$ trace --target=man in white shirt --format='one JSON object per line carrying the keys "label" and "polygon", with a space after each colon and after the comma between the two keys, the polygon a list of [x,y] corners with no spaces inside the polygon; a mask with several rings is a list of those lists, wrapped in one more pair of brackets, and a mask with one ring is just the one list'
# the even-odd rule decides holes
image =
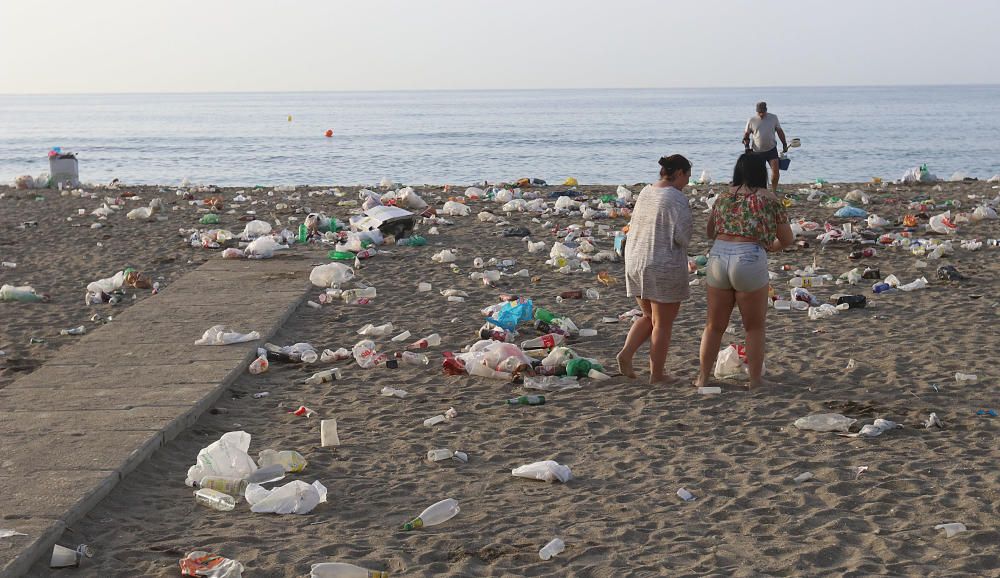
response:
{"label": "man in white shirt", "polygon": [[777,194],[779,178],[779,156],[777,150],[776,133],[783,146],[783,152],[787,152],[788,148],[785,135],[781,127],[777,116],[767,112],[767,102],[758,102],[756,106],[756,115],[749,119],[746,126],[743,141],[746,148],[762,156],[770,164],[772,175],[772,190]]}

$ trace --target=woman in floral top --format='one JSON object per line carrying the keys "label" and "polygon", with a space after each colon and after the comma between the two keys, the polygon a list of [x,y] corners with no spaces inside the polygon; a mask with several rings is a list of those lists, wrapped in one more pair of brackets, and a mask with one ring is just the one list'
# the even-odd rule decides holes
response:
{"label": "woman in floral top", "polygon": [[708,316],[700,347],[700,373],[695,385],[700,387],[707,385],[718,355],[722,338],[734,307],[739,307],[746,335],[746,345],[751,387],[763,385],[762,371],[765,354],[765,320],[768,302],[769,278],[766,251],[779,251],[792,243],[793,237],[784,207],[779,199],[767,189],[767,173],[764,158],[754,153],[745,153],[737,161],[730,190],[718,195],[707,225],[707,235],[715,240],[710,253],[706,273]]}

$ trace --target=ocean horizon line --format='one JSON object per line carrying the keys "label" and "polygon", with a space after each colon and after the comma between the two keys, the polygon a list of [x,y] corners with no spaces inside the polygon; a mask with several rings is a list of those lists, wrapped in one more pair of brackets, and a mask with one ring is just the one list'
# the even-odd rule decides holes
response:
{"label": "ocean horizon line", "polygon": [[739,90],[755,90],[822,89],[834,88],[841,89],[881,89],[918,88],[923,89],[946,88],[951,89],[963,87],[974,88],[987,88],[1000,86],[1000,83],[940,83],[938,84],[851,84],[748,86],[688,86],[666,87],[560,87],[498,88],[435,88],[413,89],[317,89],[295,90],[239,90],[169,91],[53,92],[0,92],[0,97],[21,97],[40,96],[45,97],[90,96],[192,95],[233,95],[320,94],[358,94],[389,93],[409,94],[418,93],[486,93],[570,92],[661,91]]}

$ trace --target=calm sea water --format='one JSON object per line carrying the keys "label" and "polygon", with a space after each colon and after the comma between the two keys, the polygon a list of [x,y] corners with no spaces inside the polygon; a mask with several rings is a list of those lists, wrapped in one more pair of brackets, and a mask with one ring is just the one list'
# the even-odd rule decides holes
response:
{"label": "calm sea water", "polygon": [[[222,185],[333,184],[373,183],[386,176],[407,183],[465,183],[535,177],[554,183],[573,175],[582,183],[631,183],[653,179],[660,155],[678,152],[692,160],[697,175],[706,168],[716,178],[726,178],[741,149],[742,130],[757,100],[768,100],[771,112],[778,115],[789,138],[799,137],[804,145],[790,153],[792,164],[785,181],[860,181],[875,176],[898,178],[907,168],[926,162],[932,171],[945,179],[958,170],[983,179],[1000,172],[1000,86],[953,86],[949,87],[588,90],[96,95],[0,95],[0,181],[47,170],[46,150],[54,146],[78,153],[84,182],[106,182],[116,177],[130,184],[176,184],[183,179]],[[333,128],[333,139],[322,134]]]}

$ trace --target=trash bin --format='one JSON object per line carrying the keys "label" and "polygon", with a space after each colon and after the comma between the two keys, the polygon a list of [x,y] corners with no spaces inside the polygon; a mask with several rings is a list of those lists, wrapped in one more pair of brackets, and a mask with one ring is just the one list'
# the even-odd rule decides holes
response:
{"label": "trash bin", "polygon": [[69,186],[74,187],[79,186],[79,177],[78,162],[74,153],[58,153],[49,155],[50,176],[49,187]]}

